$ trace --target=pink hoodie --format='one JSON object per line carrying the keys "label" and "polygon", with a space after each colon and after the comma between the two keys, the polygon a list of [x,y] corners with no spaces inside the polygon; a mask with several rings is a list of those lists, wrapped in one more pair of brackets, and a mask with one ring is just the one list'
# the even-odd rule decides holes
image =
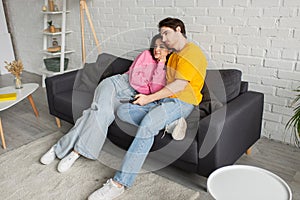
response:
{"label": "pink hoodie", "polygon": [[135,59],[133,63],[130,67],[128,72],[129,76],[129,82],[132,87],[137,91],[142,94],[148,94],[153,93],[158,91],[164,87],[166,83],[166,78],[165,63],[157,62],[157,61],[153,59],[149,50],[145,50]]}

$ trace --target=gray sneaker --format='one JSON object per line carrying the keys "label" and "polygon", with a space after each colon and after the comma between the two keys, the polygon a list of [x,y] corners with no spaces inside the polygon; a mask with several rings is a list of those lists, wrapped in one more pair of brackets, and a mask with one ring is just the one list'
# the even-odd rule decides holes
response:
{"label": "gray sneaker", "polygon": [[120,196],[124,191],[124,186],[120,187],[120,188],[114,183],[112,179],[109,179],[104,185],[103,183],[103,187],[102,187],[91,194],[88,198],[88,200],[112,200]]}
{"label": "gray sneaker", "polygon": [[165,131],[166,132],[172,134],[173,139],[176,140],[180,140],[184,139],[186,133],[187,125],[186,120],[182,117],[177,120],[176,120],[170,124],[166,126]]}

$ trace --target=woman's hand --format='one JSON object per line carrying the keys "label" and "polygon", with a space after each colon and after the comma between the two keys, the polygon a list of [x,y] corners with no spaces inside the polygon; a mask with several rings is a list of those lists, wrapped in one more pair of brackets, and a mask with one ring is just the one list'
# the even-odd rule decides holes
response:
{"label": "woman's hand", "polygon": [[165,63],[166,62],[166,58],[168,54],[168,53],[164,54],[161,54],[157,59],[158,63],[159,62]]}

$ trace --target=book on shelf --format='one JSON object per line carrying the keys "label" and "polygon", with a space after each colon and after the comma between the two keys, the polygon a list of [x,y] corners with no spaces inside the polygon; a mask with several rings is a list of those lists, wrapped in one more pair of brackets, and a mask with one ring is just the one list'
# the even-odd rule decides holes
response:
{"label": "book on shelf", "polygon": [[17,96],[17,95],[15,92],[13,93],[0,94],[0,102],[3,101],[16,100]]}

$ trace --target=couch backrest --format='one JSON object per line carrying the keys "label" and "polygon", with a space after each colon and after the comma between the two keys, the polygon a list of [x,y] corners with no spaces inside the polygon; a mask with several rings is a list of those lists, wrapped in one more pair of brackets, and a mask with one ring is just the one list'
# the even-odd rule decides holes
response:
{"label": "couch backrest", "polygon": [[[205,84],[201,92],[203,95],[202,101],[199,106],[200,114],[201,118],[202,118],[217,110],[225,104],[235,98],[240,94],[241,90],[241,71],[234,69],[221,69],[219,70],[207,70],[207,72],[205,80]],[[247,90],[244,83],[243,92]]]}
{"label": "couch backrest", "polygon": [[207,72],[205,80],[205,84],[202,90],[203,97],[203,101],[208,101],[214,98],[218,99],[221,103],[226,103],[237,97],[240,93],[241,85],[241,76],[242,74],[240,70],[234,69],[221,69],[217,70],[207,70]]}
{"label": "couch backrest", "polygon": [[121,74],[127,71],[131,65],[133,61],[128,59],[123,58],[110,55],[111,54],[107,54],[103,53],[101,57],[100,56],[98,57],[97,62],[101,63],[98,60],[101,60],[102,58],[107,60],[105,63],[101,62],[102,64],[103,65],[101,66],[106,68],[102,75],[101,76],[100,81],[107,77],[118,74]]}
{"label": "couch backrest", "polygon": [[77,90],[93,93],[99,82],[105,78],[113,75],[122,73],[126,72],[129,68],[132,62],[131,60],[126,59],[117,57],[113,55],[105,53],[101,53],[98,57],[95,63],[86,63],[83,68],[78,71],[74,85],[74,89]]}
{"label": "couch backrest", "polygon": [[[126,72],[134,61],[123,58],[117,57],[113,55],[105,53],[103,53],[98,56],[96,63],[87,63],[83,69],[79,70],[74,86],[74,88],[81,90],[93,92],[97,86],[99,82],[105,78],[116,74],[120,74]],[[205,85],[202,90],[203,97],[203,101],[211,101],[211,99],[216,99],[223,103],[230,101],[239,95],[240,91],[241,83],[241,71],[234,69],[222,69],[218,70],[207,70]]]}

